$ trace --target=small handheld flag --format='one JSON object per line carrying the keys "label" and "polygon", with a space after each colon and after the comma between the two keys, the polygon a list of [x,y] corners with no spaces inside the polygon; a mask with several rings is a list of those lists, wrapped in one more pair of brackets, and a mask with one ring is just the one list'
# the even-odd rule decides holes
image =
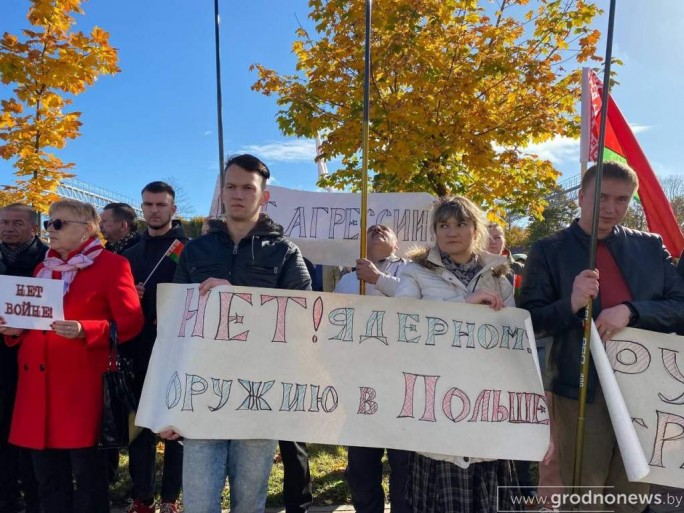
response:
{"label": "small handheld flag", "polygon": [[175,239],[161,258],[157,263],[143,283],[145,286],[149,280],[164,259],[164,258],[169,257],[174,263],[178,263],[179,259],[185,245],[179,240]]}
{"label": "small handheld flag", "polygon": [[174,241],[166,252],[164,256],[167,256],[177,264],[181,254],[184,247],[184,244],[180,240],[176,239]]}

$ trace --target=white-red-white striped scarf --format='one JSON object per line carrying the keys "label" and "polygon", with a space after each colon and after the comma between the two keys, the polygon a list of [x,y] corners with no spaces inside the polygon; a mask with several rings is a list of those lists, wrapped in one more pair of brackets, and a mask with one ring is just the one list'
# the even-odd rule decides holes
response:
{"label": "white-red-white striped scarf", "polygon": [[65,295],[68,291],[70,286],[79,270],[89,267],[104,249],[98,238],[92,238],[88,243],[84,245],[79,253],[73,256],[66,262],[60,257],[58,252],[52,249],[47,252],[43,265],[36,277],[40,278],[55,279],[61,279],[65,282],[64,291]]}

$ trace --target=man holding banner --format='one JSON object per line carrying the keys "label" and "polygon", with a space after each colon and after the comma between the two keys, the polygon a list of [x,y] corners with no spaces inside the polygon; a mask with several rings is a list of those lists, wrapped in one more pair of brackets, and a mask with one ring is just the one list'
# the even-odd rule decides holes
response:
{"label": "man holding banner", "polygon": [[[367,282],[366,295],[393,296],[398,286],[401,273],[406,265],[407,261],[397,256],[398,242],[395,232],[389,227],[382,225],[374,225],[367,229],[367,259],[357,259],[355,272],[345,274],[336,287],[335,293],[359,294],[359,279]],[[384,491],[382,485],[382,476],[384,448],[363,447],[349,446],[347,476],[355,510],[359,513],[383,513],[385,504]],[[407,513],[411,510],[405,496],[409,465],[409,451],[393,449],[386,449],[390,468],[390,499],[392,513]]]}
{"label": "man holding banner", "polygon": [[[311,281],[300,251],[294,244],[284,239],[282,227],[274,223],[261,209],[270,199],[266,184],[271,172],[262,161],[252,155],[244,154],[233,157],[226,162],[223,196],[226,218],[227,232],[219,231],[209,233],[188,243],[181,256],[174,281],[178,283],[200,283],[199,294],[206,294],[213,288],[220,285],[251,286],[286,289],[311,290]],[[186,513],[221,513],[221,494],[228,474],[231,493],[231,510],[235,513],[264,511],[268,481],[277,442],[273,440],[207,440],[186,438],[184,442],[183,480],[184,496],[184,509]],[[170,430],[161,435],[175,440],[179,435]]]}
{"label": "man holding banner", "polygon": [[[536,242],[529,253],[519,304],[530,311],[535,331],[553,336],[551,355],[552,419],[558,430],[558,448],[562,481],[565,486],[572,485],[582,337],[584,310],[590,297],[596,298],[594,305],[595,323],[599,334],[604,341],[611,339],[627,326],[661,332],[679,331],[684,325],[684,281],[678,276],[670,255],[663,245],[660,236],[628,229],[620,225],[638,185],[638,179],[632,168],[617,162],[605,162],[603,169],[598,230],[597,269],[585,269],[588,258],[594,197],[595,165],[583,175],[579,199],[581,214],[569,227]],[[588,380],[584,461],[581,477],[582,486],[612,487],[612,494],[631,494],[648,493],[648,483],[629,483],[611,424],[602,389],[593,364]],[[615,505],[615,511],[641,512],[648,504],[638,502]],[[601,509],[600,505],[593,504],[590,509]]]}
{"label": "man holding banner", "polygon": [[[172,221],[176,210],[174,189],[164,182],[156,181],[148,184],[142,189],[142,209],[147,228],[140,237],[140,242],[124,252],[123,256],[129,260],[145,319],[143,330],[134,340],[120,348],[120,353],[132,361],[135,378],[135,393],[140,397],[157,333],[157,284],[162,283],[172,283],[176,268],[175,255],[172,248],[180,246],[178,254],[188,240],[179,221]],[[144,429],[129,446],[129,468],[132,484],[130,513],[151,513],[155,512],[154,499],[154,486],[157,436],[148,429]],[[181,490],[183,449],[177,441],[166,441],[164,449],[164,466],[162,478],[160,513],[176,513],[176,504]]]}

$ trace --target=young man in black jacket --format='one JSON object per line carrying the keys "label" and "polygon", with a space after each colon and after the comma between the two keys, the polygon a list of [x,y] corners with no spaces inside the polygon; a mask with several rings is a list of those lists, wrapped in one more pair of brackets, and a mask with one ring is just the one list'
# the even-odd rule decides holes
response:
{"label": "young man in black jacket", "polygon": [[[684,325],[684,282],[678,275],[669,254],[658,235],[629,229],[619,225],[638,186],[637,176],[631,168],[618,162],[605,162],[600,200],[596,269],[587,269],[594,199],[595,166],[587,170],[583,178],[579,195],[581,214],[569,227],[536,242],[530,251],[525,269],[519,305],[530,312],[535,331],[539,334],[554,336],[550,358],[553,399],[551,407],[551,419],[558,431],[558,452],[563,485],[570,486],[572,482],[584,312],[590,298],[594,298],[593,308],[594,320],[599,334],[604,341],[611,339],[627,326],[661,332],[680,331]],[[649,484],[628,482],[596,371],[593,364],[587,381],[588,389],[585,431],[584,456],[581,480],[582,486],[613,487],[612,494],[648,493]],[[615,504],[615,512],[641,512],[647,504]]]}
{"label": "young man in black jacket", "polygon": [[[299,249],[283,237],[283,229],[260,211],[270,198],[265,184],[270,175],[267,166],[256,157],[244,154],[233,157],[226,164],[223,194],[227,231],[211,232],[187,244],[180,259],[175,278],[176,283],[200,283],[199,294],[205,294],[214,287],[224,285],[246,286],[302,290],[311,290],[311,280]],[[227,473],[231,488],[231,511],[240,512],[264,511],[268,481],[277,442],[273,440],[206,440],[184,438],[184,509],[186,513],[221,513],[221,496]],[[168,438],[178,438],[177,434],[169,431],[161,434]]]}
{"label": "young man in black jacket", "polygon": [[[7,442],[10,428],[18,376],[17,365],[17,347],[7,347],[0,339],[0,513],[15,513],[26,509],[26,513],[38,513],[39,508],[37,483],[33,474],[30,451],[9,446]],[[31,277],[35,268],[44,258],[48,247],[36,236],[39,230],[37,213],[28,205],[20,204],[11,204],[0,210],[0,275]],[[24,492],[24,501],[22,501],[19,484],[21,479]]]}
{"label": "young man in black jacket", "polygon": [[[140,396],[156,336],[156,292],[158,283],[172,283],[176,268],[176,262],[166,254],[172,244],[184,244],[188,241],[179,222],[172,219],[176,211],[174,188],[163,182],[158,181],[147,184],[142,191],[142,209],[147,228],[142,234],[140,242],[124,252],[123,256],[129,260],[145,317],[145,322],[142,332],[133,340],[121,346],[120,353],[132,361],[135,378],[136,395]],[[156,435],[148,429],[144,429],[129,446],[129,470],[132,482],[131,502],[128,513],[151,513],[155,512],[154,499],[155,459],[157,440]],[[176,513],[177,501],[181,490],[183,449],[177,441],[165,441],[164,464],[162,479],[160,513]]]}

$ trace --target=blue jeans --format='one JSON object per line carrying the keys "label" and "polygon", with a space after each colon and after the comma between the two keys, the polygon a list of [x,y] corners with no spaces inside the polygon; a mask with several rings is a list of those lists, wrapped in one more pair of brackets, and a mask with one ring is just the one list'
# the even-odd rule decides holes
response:
{"label": "blue jeans", "polygon": [[230,509],[232,513],[260,513],[264,511],[267,495],[268,480],[272,466],[277,441],[271,440],[206,440],[185,438],[184,443],[183,470],[183,501],[185,513],[221,513],[221,498],[227,474],[230,487]]}

